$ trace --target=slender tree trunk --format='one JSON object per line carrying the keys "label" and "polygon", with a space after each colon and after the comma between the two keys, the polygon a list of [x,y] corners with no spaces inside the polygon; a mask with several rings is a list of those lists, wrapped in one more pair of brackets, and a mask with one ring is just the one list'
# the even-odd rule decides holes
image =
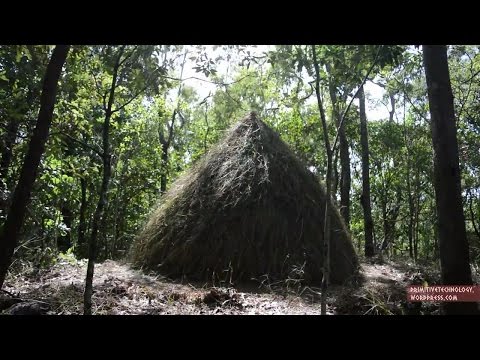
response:
{"label": "slender tree trunk", "polygon": [[409,200],[409,216],[408,231],[409,251],[409,256],[412,260],[414,257],[414,235],[415,215],[415,209],[414,205],[413,198],[412,198],[410,199]]}
{"label": "slender tree trunk", "polygon": [[329,92],[332,105],[332,114],[338,128],[339,136],[340,164],[340,212],[349,230],[350,226],[350,200],[351,178],[350,163],[349,146],[345,130],[345,121],[340,124],[342,116],[338,110],[338,103],[335,85],[333,81],[329,64],[325,67],[330,74],[329,79]]}
{"label": "slender tree trunk", "polygon": [[205,112],[204,119],[206,127],[204,138],[204,151],[206,154],[207,150],[207,142],[210,129],[209,123],[208,120],[208,103],[206,98],[205,100]]}
{"label": "slender tree trunk", "polygon": [[103,260],[108,258],[109,256],[108,232],[107,219],[107,214],[111,213],[110,212],[109,207],[110,209],[110,206],[106,206],[104,210],[104,215],[103,215],[99,231],[101,235],[101,240],[102,238],[101,244],[98,249],[103,249],[103,254],[100,253],[100,259]]}
{"label": "slender tree trunk", "polygon": [[365,103],[365,96],[363,86],[359,90],[358,94],[360,105],[360,133],[362,168],[362,188],[361,203],[364,215],[364,220],[365,256],[370,257],[374,255],[373,234],[373,225],[371,205],[370,185],[369,166],[369,155],[368,132]]}
{"label": "slender tree trunk", "polygon": [[360,253],[361,253],[362,249],[362,244],[361,237],[358,237],[357,240],[357,252]]}
{"label": "slender tree trunk", "polygon": [[387,249],[390,241],[390,229],[389,218],[389,214],[386,208],[386,206],[383,212],[383,224],[384,236],[383,241],[381,245],[381,250],[383,251]]}
{"label": "slender tree trunk", "polygon": [[0,290],[3,285],[8,268],[9,267],[24,219],[28,202],[29,202],[32,188],[35,181],[39,164],[44,151],[52,120],[58,85],[58,81],[70,47],[66,45],[57,45],[54,50],[46,71],[40,102],[40,108],[37,123],[30,141],[26,155],[23,164],[18,182],[14,192],[11,205],[4,225],[3,230],[0,234]]}
{"label": "slender tree trunk", "polygon": [[[461,195],[461,177],[459,163],[458,145],[456,135],[454,108],[447,58],[447,49],[445,45],[423,45],[423,55],[431,118],[431,128],[434,152],[434,183],[436,191],[436,202],[438,217],[440,255],[443,285],[468,285],[472,284],[469,253]],[[443,304],[445,314],[478,314],[478,305],[474,303],[451,302]]]}
{"label": "slender tree trunk", "polygon": [[413,251],[414,261],[417,262],[418,258],[418,243],[420,219],[421,206],[420,205],[420,199],[421,193],[420,195],[421,190],[420,185],[420,171],[417,167],[416,180],[416,182],[415,187],[416,191],[414,219],[414,226],[413,247]]}
{"label": "slender tree trunk", "polygon": [[113,230],[114,234],[113,243],[111,248],[112,258],[116,258],[117,250],[119,246],[120,241],[124,233],[124,225],[127,214],[128,214],[127,209],[129,203],[128,200],[128,195],[124,189],[128,189],[128,179],[127,174],[129,170],[129,162],[131,157],[131,153],[130,151],[124,154],[122,164],[122,170],[120,176],[120,183],[118,187],[118,191],[116,192],[115,205],[114,226]]}
{"label": "slender tree trunk", "polygon": [[99,201],[97,205],[92,223],[92,232],[89,241],[89,253],[87,269],[86,282],[84,294],[84,315],[91,315],[93,287],[94,263],[96,259],[96,249],[99,226],[104,215],[104,210],[107,204],[107,194],[109,182],[111,174],[110,161],[110,155],[108,150],[109,138],[109,122],[112,114],[108,111],[104,121],[103,134],[103,143],[104,147],[103,164],[103,173]]}
{"label": "slender tree trunk", "polygon": [[176,108],[172,113],[171,122],[168,126],[168,138],[165,138],[162,126],[159,130],[159,141],[162,147],[161,161],[163,170],[161,176],[160,181],[160,193],[163,194],[165,193],[167,185],[168,177],[169,153],[168,152],[170,145],[173,140],[174,128],[175,119],[177,114]]}
{"label": "slender tree trunk", "polygon": [[409,254],[410,258],[413,258],[413,237],[414,215],[414,203],[412,194],[410,174],[411,166],[409,146],[409,142],[407,140],[407,128],[404,120],[404,133],[405,141],[407,152],[406,157],[407,155],[406,164],[407,164],[406,171],[406,179],[408,202],[409,211],[408,222],[408,232],[407,234],[408,238],[409,250]]}
{"label": "slender tree trunk", "polygon": [[122,190],[125,185],[123,182],[124,178],[125,171],[124,169],[128,166],[124,163],[122,167],[122,173],[120,176],[120,180],[119,184],[118,189],[115,195],[114,205],[113,224],[113,236],[111,248],[111,255],[114,260],[116,251],[117,241],[120,236],[120,230],[119,226],[121,219],[124,215],[119,213],[120,198],[122,197]]}
{"label": "slender tree trunk", "polygon": [[[388,220],[387,222],[388,217],[387,204],[387,200],[386,196],[382,196],[381,205],[382,214],[382,218],[383,236],[383,243],[386,243],[386,239],[388,231]],[[379,242],[380,245],[382,242]]]}
{"label": "slender tree trunk", "polygon": [[325,205],[324,230],[323,236],[324,240],[323,263],[323,275],[321,287],[321,314],[326,316],[326,299],[329,282],[330,268],[330,228],[331,216],[329,210],[329,202],[331,194],[332,180],[332,151],[329,140],[326,119],[321,98],[320,89],[320,77],[319,64],[317,60],[315,46],[312,45],[313,60],[315,69],[315,89],[317,100],[317,104],[319,109],[321,120],[324,139],[325,148],[327,155],[326,187]]}
{"label": "slender tree trunk", "polygon": [[339,173],[338,164],[338,153],[334,154],[332,154],[333,158],[332,171],[332,193],[331,191],[332,196],[332,200],[336,206],[340,208],[338,205],[337,197],[336,195],[340,186],[341,188],[341,174]]}
{"label": "slender tree trunk", "polygon": [[[97,195],[97,191],[95,183],[93,181],[89,181],[88,184],[88,191],[89,195],[86,202],[87,206],[87,215],[88,213],[88,208],[91,204],[98,203]],[[92,225],[93,221],[93,216],[88,216],[88,221],[86,221],[86,225],[85,234],[91,234]],[[88,257],[89,236],[87,240],[86,238],[86,250],[85,252],[87,259]],[[102,166],[99,170],[100,172],[103,167],[103,163]],[[96,209],[96,206],[93,208]],[[93,212],[95,211],[94,209]]]}
{"label": "slender tree trunk", "polygon": [[85,245],[86,220],[85,218],[86,216],[87,204],[87,182],[83,175],[80,179],[81,189],[81,201],[79,213],[78,237],[78,254],[82,257],[86,256]]}
{"label": "slender tree trunk", "polygon": [[[161,177],[161,184],[160,193],[163,194],[165,193],[167,184],[168,166],[169,157],[168,150],[173,140],[174,132],[175,120],[180,108],[180,99],[183,82],[180,82],[177,94],[177,105],[175,109],[172,114],[171,122],[168,128],[168,137],[169,138],[165,139],[162,127],[159,131],[159,140],[162,146],[162,163],[163,171]],[[183,79],[183,74],[186,61],[186,57],[188,52],[186,51],[184,55],[183,61],[181,66],[180,79]]]}
{"label": "slender tree trunk", "polygon": [[[439,236],[438,232],[439,228],[437,223],[435,223],[434,226],[434,242],[435,240],[434,247],[434,256],[433,256],[435,260],[438,260],[440,257],[439,237]],[[434,210],[436,222],[438,222],[438,216],[436,206]]]}
{"label": "slender tree trunk", "polygon": [[347,138],[345,132],[345,127],[343,124],[340,128],[339,144],[340,152],[340,163],[341,167],[340,182],[340,212],[345,221],[347,228],[350,229],[350,195],[351,183],[350,160],[349,147]]}
{"label": "slender tree trunk", "polygon": [[169,144],[165,142],[166,143],[162,143],[162,150],[161,159],[163,171],[162,172],[160,180],[160,193],[163,194],[166,192],[167,182],[167,175],[169,158],[168,153],[168,148]]}
{"label": "slender tree trunk", "polygon": [[395,113],[395,98],[393,93],[390,93],[389,96],[392,109],[393,110],[389,111],[389,122],[393,122]]}
{"label": "slender tree trunk", "polygon": [[413,241],[413,250],[414,260],[416,264],[418,260],[418,231],[416,231],[415,234]]}
{"label": "slender tree trunk", "polygon": [[117,79],[120,62],[125,46],[120,49],[113,71],[112,82],[110,89],[108,104],[105,112],[105,116],[102,133],[103,157],[103,173],[101,186],[99,194],[99,200],[93,217],[91,235],[89,241],[89,254],[85,287],[84,296],[84,315],[92,315],[92,310],[93,279],[94,271],[94,264],[96,259],[97,245],[97,239],[100,225],[104,215],[104,211],[107,206],[107,195],[111,174],[110,137],[109,138],[110,123],[112,112],[112,108],[114,101]]}

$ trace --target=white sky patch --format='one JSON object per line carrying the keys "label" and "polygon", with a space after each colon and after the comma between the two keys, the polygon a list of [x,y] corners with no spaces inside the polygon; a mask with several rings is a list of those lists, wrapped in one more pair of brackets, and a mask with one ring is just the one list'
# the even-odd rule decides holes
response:
{"label": "white sky patch", "polygon": [[367,102],[366,110],[367,120],[380,120],[384,119],[389,118],[390,104],[388,104],[389,107],[383,105],[379,103],[382,99],[386,91],[381,87],[377,85],[370,82],[367,82],[364,87],[366,95],[366,104]]}

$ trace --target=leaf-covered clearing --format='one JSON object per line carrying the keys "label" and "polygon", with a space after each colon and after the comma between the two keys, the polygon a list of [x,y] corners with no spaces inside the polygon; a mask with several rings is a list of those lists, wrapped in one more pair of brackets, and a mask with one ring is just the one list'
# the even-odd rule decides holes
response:
{"label": "leaf-covered clearing", "polygon": [[[131,268],[127,263],[109,260],[97,265],[94,279],[93,314],[109,315],[138,314],[168,315],[172,314],[191,315],[223,314],[230,315],[243,315],[266,314],[270,315],[291,314],[320,314],[319,289],[307,287],[251,286],[247,288],[209,287],[196,284],[172,282],[158,276],[148,275]],[[330,289],[328,300],[328,314],[382,314],[386,315],[423,313],[434,314],[438,313],[438,304],[420,307],[406,302],[406,286],[413,283],[437,283],[438,273],[432,270],[418,267],[413,270],[405,270],[412,264],[400,264],[378,261],[362,262],[362,273],[365,278],[363,284],[355,288],[337,286]],[[33,313],[53,315],[83,314],[83,302],[84,276],[86,269],[86,262],[63,259],[49,269],[38,270],[28,267],[15,274],[10,274],[0,298],[0,308],[3,314],[28,314]]]}

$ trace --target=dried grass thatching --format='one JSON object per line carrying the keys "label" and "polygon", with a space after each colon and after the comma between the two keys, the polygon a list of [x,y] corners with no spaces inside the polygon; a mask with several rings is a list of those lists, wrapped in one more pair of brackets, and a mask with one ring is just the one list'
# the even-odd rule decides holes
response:
{"label": "dried grass thatching", "polygon": [[[231,128],[223,140],[213,148],[189,171],[177,180],[162,198],[159,205],[134,243],[131,253],[133,263],[140,267],[156,270],[165,275],[172,277],[184,276],[193,280],[211,280],[212,276],[223,279],[242,280],[259,279],[265,276],[272,280],[302,278],[305,282],[316,283],[322,280],[322,256],[325,191],[316,178],[294,154],[273,130],[252,113]],[[337,209],[329,202],[332,212],[331,283],[343,283],[357,273],[358,261],[348,233]]]}

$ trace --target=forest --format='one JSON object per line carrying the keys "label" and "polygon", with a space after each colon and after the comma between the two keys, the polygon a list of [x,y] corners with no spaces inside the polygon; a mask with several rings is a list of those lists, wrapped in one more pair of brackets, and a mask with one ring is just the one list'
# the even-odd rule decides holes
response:
{"label": "forest", "polygon": [[0,45],[0,315],[116,315],[219,314],[424,315],[479,314],[480,287],[475,288],[477,300],[410,301],[406,295],[410,286],[472,286],[480,281],[480,46],[462,45]]}

